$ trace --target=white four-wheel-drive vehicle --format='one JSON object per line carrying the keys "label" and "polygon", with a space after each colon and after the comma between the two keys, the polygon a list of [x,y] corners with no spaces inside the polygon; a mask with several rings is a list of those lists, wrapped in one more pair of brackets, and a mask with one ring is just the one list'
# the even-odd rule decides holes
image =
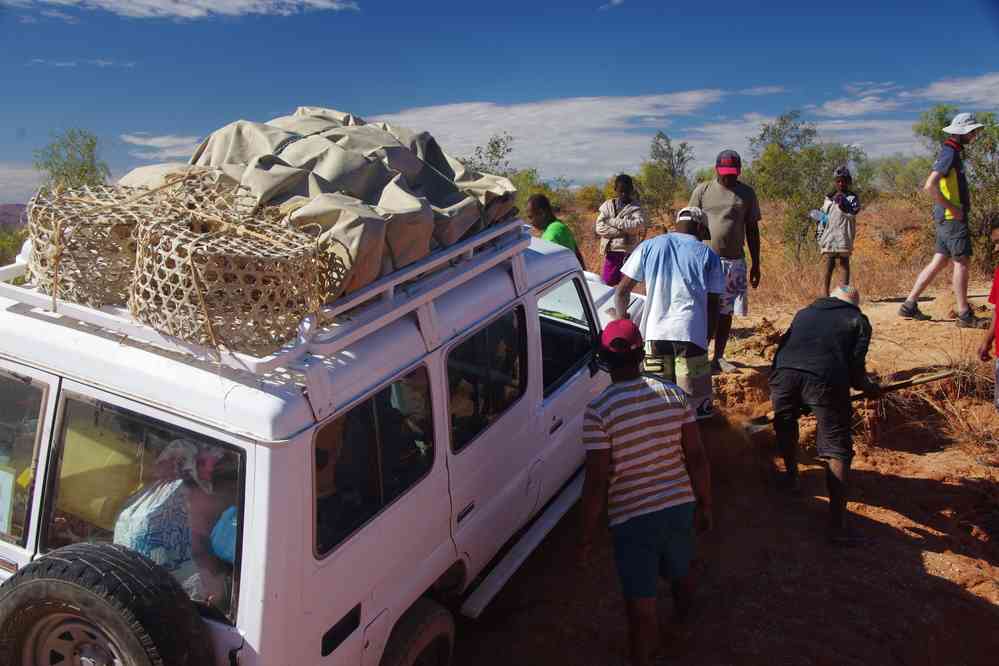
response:
{"label": "white four-wheel-drive vehicle", "polygon": [[256,666],[449,664],[455,636],[454,609],[476,617],[580,494],[581,436],[583,406],[609,382],[594,364],[594,343],[611,291],[592,283],[569,251],[530,237],[520,222],[495,227],[390,276],[327,308],[326,318],[270,358],[252,358],[186,345],[133,322],[123,311],[97,310],[59,301],[16,283],[26,270],[22,263],[0,269],[0,570],[0,664],[7,666]]}

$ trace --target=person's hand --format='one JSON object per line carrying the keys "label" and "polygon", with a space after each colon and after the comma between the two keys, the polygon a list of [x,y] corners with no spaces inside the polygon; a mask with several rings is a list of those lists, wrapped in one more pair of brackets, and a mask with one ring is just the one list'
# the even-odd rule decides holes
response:
{"label": "person's hand", "polygon": [[876,400],[881,398],[883,395],[883,391],[880,385],[876,382],[872,381],[868,381],[868,382],[864,389],[863,393],[867,398]]}
{"label": "person's hand", "polygon": [[695,513],[695,528],[698,534],[702,534],[710,531],[713,527],[713,512],[711,506],[705,506],[698,503]]}
{"label": "person's hand", "polygon": [[761,278],[761,274],[759,266],[754,264],[750,270],[750,284],[754,290],[755,289],[758,288]]}
{"label": "person's hand", "polygon": [[834,197],[834,203],[841,206],[844,202],[845,198],[843,194],[841,193],[837,193]]}
{"label": "person's hand", "polygon": [[978,349],[978,355],[979,359],[983,362],[988,362],[991,358],[991,344],[990,340],[985,342],[981,343]]}

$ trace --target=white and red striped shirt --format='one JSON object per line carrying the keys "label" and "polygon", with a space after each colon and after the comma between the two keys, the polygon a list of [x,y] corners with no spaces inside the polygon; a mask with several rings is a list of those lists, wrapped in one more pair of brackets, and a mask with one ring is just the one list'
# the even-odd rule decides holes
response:
{"label": "white and red striped shirt", "polygon": [[681,427],[696,420],[694,410],[689,406],[685,393],[676,385],[649,377],[640,377],[633,380],[614,383],[589,405],[584,416],[583,441],[586,450],[611,450],[610,480],[608,494],[608,514],[610,526],[619,524],[637,516],[674,506],[695,501],[681,442]]}

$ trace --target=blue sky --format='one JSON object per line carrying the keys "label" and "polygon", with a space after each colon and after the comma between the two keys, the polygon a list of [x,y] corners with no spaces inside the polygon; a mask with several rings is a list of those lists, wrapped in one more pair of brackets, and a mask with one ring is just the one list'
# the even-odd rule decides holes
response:
{"label": "blue sky", "polygon": [[979,0],[880,2],[845,0],[808,9],[788,0],[679,3],[645,0],[463,2],[339,0],[0,0],[0,202],[24,201],[39,181],[31,167],[32,151],[45,144],[53,130],[82,126],[96,133],[116,177],[141,164],[186,160],[195,144],[212,131],[236,119],[265,121],[302,105],[326,106],[433,132],[449,153],[462,155],[494,133],[507,130],[515,136],[513,163],[581,182],[599,180],[616,171],[634,169],[645,156],[650,136],[658,129],[693,144],[699,165],[708,164],[722,147],[746,150],[746,138],[763,122],[788,109],[801,108],[827,138],[859,144],[873,156],[919,149],[909,130],[918,112],[937,102],[951,102],[966,110],[999,111],[999,1]]}

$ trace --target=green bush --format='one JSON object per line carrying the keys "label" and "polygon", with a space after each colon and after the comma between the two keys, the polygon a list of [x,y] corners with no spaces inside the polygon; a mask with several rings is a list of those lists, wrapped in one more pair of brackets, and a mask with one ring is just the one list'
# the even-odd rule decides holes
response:
{"label": "green bush", "polygon": [[596,211],[604,200],[604,192],[596,185],[591,184],[582,187],[577,190],[575,196],[577,204],[587,211]]}
{"label": "green bush", "polygon": [[16,230],[0,229],[0,266],[5,266],[13,263],[14,259],[20,250],[23,243],[27,236],[27,232],[26,228]]}

